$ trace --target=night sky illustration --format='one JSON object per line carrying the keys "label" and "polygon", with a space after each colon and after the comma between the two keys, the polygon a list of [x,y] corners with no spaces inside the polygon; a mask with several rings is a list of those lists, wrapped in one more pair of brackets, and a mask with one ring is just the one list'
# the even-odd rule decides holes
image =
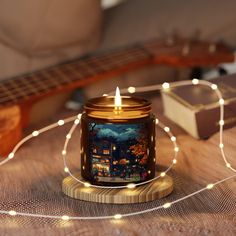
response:
{"label": "night sky illustration", "polygon": [[136,136],[138,135],[137,129],[138,131],[141,127],[141,125],[139,124],[120,125],[102,124],[97,124],[96,127],[97,131],[98,129],[97,137],[99,138],[103,138],[110,137],[114,138],[118,141],[125,141],[131,139],[135,139],[140,138]]}

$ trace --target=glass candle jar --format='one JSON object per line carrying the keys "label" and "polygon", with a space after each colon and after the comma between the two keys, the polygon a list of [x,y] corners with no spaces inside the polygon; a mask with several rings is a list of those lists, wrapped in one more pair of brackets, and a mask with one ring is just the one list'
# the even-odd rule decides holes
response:
{"label": "glass candle jar", "polygon": [[100,185],[124,185],[127,183],[137,183],[149,180],[155,176],[155,118],[151,111],[151,105],[146,99],[137,98],[126,96],[122,96],[122,104],[118,107],[114,105],[115,96],[105,96],[98,98],[91,99],[84,105],[84,112],[81,118],[81,173],[83,178],[93,184]]}

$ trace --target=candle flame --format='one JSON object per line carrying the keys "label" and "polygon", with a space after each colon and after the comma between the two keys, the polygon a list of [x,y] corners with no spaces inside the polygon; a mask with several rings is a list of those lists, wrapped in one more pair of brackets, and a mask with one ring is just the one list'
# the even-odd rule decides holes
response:
{"label": "candle flame", "polygon": [[122,100],[121,99],[119,87],[116,88],[115,99],[115,108],[119,110],[120,109],[121,109],[122,104]]}

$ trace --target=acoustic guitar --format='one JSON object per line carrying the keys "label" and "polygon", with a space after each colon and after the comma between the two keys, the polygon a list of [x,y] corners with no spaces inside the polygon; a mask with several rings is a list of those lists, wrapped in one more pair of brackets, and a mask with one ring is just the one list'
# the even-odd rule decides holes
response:
{"label": "acoustic guitar", "polygon": [[198,41],[190,41],[182,39],[177,40],[157,41],[151,41],[116,50],[86,56],[73,61],[48,68],[29,74],[6,80],[0,82],[0,156],[6,156],[22,136],[22,129],[28,124],[28,120],[30,109],[35,102],[47,96],[85,86],[95,81],[113,77],[132,70],[152,64],[167,65],[177,67],[189,67],[214,66],[220,63],[234,61],[234,55],[232,50],[223,44],[214,44]]}

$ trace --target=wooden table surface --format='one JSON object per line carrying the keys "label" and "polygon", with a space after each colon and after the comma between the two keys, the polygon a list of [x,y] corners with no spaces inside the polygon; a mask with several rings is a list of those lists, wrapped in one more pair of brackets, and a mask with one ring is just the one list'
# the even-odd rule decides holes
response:
{"label": "wooden table surface", "polygon": [[[69,198],[61,192],[61,182],[66,175],[63,171],[62,159],[60,155],[65,136],[70,126],[69,124],[41,135],[24,145],[17,154],[15,159],[0,168],[1,181],[0,208],[9,210],[14,209],[18,211],[47,214],[89,216],[113,214],[130,212],[157,206],[166,202],[174,200],[199,189],[211,183],[233,174],[230,170],[225,167],[218,148],[219,137],[217,133],[209,139],[200,141],[191,137],[163,116],[160,98],[156,96],[153,100],[153,107],[160,120],[164,121],[173,131],[177,138],[181,150],[177,166],[169,174],[174,178],[175,186],[174,192],[166,198],[148,203],[121,205],[90,203]],[[66,222],[59,220],[41,219],[35,219],[24,217],[11,217],[1,214],[0,235],[45,235],[89,235],[140,235],[144,236],[157,235],[236,235],[236,178],[216,187],[209,191],[205,191],[194,197],[174,205],[167,209],[163,209],[145,214],[119,220],[71,221]],[[170,163],[173,152],[172,144],[162,130],[157,130],[157,159],[158,169],[165,168]],[[230,162],[236,168],[236,127],[225,131],[225,149]],[[71,140],[69,147],[68,159],[70,168],[74,171],[79,170],[79,137],[77,131]],[[54,117],[38,126],[40,127],[49,122],[56,121],[59,117]],[[65,111],[59,115],[65,116]]]}

